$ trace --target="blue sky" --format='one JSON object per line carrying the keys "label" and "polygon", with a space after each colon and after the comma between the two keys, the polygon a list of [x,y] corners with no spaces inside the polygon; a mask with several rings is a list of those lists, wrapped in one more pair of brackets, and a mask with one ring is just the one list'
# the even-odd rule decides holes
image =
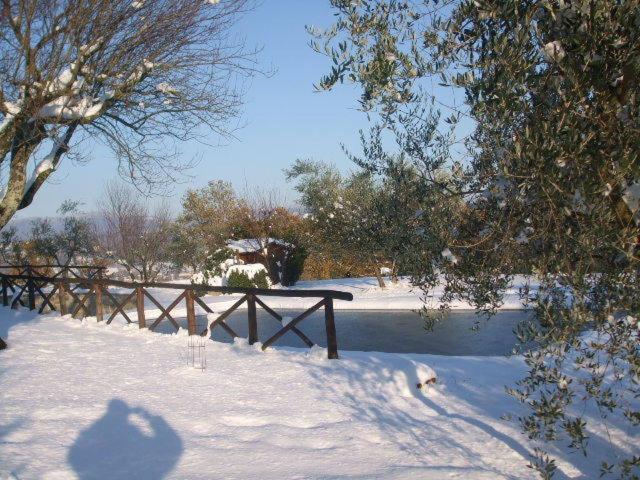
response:
{"label": "blue sky", "polygon": [[[346,170],[351,167],[340,147],[341,142],[355,150],[359,148],[358,130],[368,126],[365,115],[357,110],[357,90],[347,85],[330,92],[314,92],[313,84],[327,71],[329,60],[311,50],[305,25],[328,26],[333,19],[328,0],[266,0],[255,10],[248,13],[238,26],[239,34],[246,37],[247,45],[263,47],[258,59],[264,70],[275,69],[275,74],[266,78],[260,75],[250,81],[241,120],[243,127],[225,146],[213,147],[196,142],[181,145],[180,149],[185,158],[200,157],[201,161],[184,184],[176,185],[169,201],[175,210],[179,210],[180,196],[188,188],[199,187],[214,179],[230,180],[237,188],[260,186],[282,189],[289,202],[295,202],[296,195],[291,186],[285,182],[282,170],[297,158],[308,157],[333,163]],[[108,179],[116,178],[116,160],[110,153],[96,145],[90,163],[77,166],[66,159],[39,193],[31,206],[18,214],[17,218],[54,215],[61,202],[70,197],[84,202],[86,211],[94,210],[104,184]]]}

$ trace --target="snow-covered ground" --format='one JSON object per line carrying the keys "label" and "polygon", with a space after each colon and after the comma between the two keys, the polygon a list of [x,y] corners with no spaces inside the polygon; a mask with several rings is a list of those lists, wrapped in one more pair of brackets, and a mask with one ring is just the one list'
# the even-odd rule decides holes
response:
{"label": "snow-covered ground", "polygon": [[[421,291],[411,285],[408,278],[400,278],[396,284],[387,279],[385,288],[380,288],[375,277],[363,277],[326,280],[301,281],[291,288],[300,289],[328,289],[346,291],[352,293],[354,297],[352,302],[336,301],[335,309],[353,309],[390,310],[419,309],[426,304],[430,308],[439,308],[440,300],[444,290],[442,286],[435,288],[426,299]],[[502,309],[524,309],[523,305],[519,295],[519,290],[526,281],[535,285],[530,278],[519,276],[514,279],[513,283],[505,293]],[[449,306],[453,309],[474,309],[468,303],[461,301],[456,301]]]}
{"label": "snow-covered ground", "polygon": [[[271,479],[356,478],[427,479],[460,478],[464,479],[537,478],[526,465],[534,446],[505,415],[518,415],[519,405],[504,394],[504,388],[522,375],[525,366],[518,357],[458,357],[342,352],[340,361],[327,360],[323,350],[270,349],[265,352],[245,344],[206,343],[208,367],[204,372],[187,366],[187,338],[182,334],[162,335],[130,326],[97,324],[94,319],[77,320],[2,308],[0,312],[0,336],[8,339],[10,349],[0,352],[0,478],[28,479],[211,479]],[[635,443],[609,418],[607,438],[600,423],[591,436],[591,445],[600,451],[630,451]],[[598,478],[597,464],[579,454],[552,452],[561,456],[557,478]],[[425,388],[416,387],[436,375],[438,382]]]}
{"label": "snow-covered ground", "polygon": [[[353,293],[353,301],[335,300],[334,309],[355,310],[420,310],[425,304],[423,293],[412,286],[407,278],[401,278],[396,284],[387,279],[386,288],[380,288],[375,277],[362,277],[325,280],[305,281],[298,282],[292,289],[312,289],[335,290]],[[505,293],[502,309],[509,310],[516,310],[525,308],[519,296],[519,289],[528,281],[534,288],[536,284],[526,277],[516,277],[512,285]],[[319,300],[313,298],[277,297],[267,297],[263,298],[274,309],[284,309],[289,308],[296,309],[309,308]],[[222,311],[235,303],[241,295],[209,295],[204,297],[205,302],[216,312]],[[163,305],[168,305],[176,296],[175,291],[156,289],[150,289],[151,293],[160,300]],[[437,287],[426,300],[426,306],[436,309],[440,306],[440,298],[443,292],[443,287]],[[467,302],[457,301],[449,305],[451,309],[474,309]],[[178,305],[176,312],[183,312]],[[184,284],[189,284],[189,280],[184,280]],[[245,304],[240,308],[247,308]],[[276,286],[275,288],[288,288]]]}

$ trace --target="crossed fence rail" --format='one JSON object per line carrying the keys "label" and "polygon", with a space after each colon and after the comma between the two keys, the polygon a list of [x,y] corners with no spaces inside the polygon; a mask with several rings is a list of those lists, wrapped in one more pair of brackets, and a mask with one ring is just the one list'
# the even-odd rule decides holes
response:
{"label": "crossed fence rail", "polygon": [[[254,289],[166,283],[143,283],[104,279],[102,267],[72,267],[71,271],[90,272],[91,276],[81,277],[75,274],[71,279],[57,273],[51,276],[34,275],[34,267],[16,274],[1,273],[5,267],[0,266],[0,293],[3,305],[15,308],[21,305],[42,313],[55,310],[64,315],[70,314],[78,319],[90,316],[89,301],[95,302],[95,317],[98,322],[105,321],[109,325],[119,314],[129,323],[135,323],[125,309],[127,304],[134,302],[139,327],[155,331],[162,321],[171,323],[176,331],[180,326],[171,312],[183,301],[185,305],[188,331],[189,335],[206,335],[218,326],[234,338],[239,336],[225,321],[231,314],[246,302],[247,306],[248,334],[249,345],[258,342],[257,306],[260,307],[281,324],[281,328],[262,343],[262,350],[266,349],[288,332],[295,334],[309,347],[316,345],[297,327],[314,312],[323,308],[328,358],[338,359],[338,350],[333,303],[335,299],[350,301],[354,298],[350,293],[331,290],[304,290]],[[224,294],[238,294],[242,295],[232,306],[221,313],[202,331],[198,331],[196,320],[196,307],[208,314],[216,314],[202,299],[201,295],[214,292]],[[317,298],[318,302],[288,322],[284,322],[284,317],[265,303],[264,297],[284,297]],[[174,300],[165,308],[148,289],[164,289],[179,292]],[[161,312],[156,318],[148,318],[145,309],[145,299],[149,300]],[[120,300],[109,290],[109,286],[131,291]],[[107,318],[105,308],[109,303],[112,309]],[[23,297],[26,292],[26,305]]]}

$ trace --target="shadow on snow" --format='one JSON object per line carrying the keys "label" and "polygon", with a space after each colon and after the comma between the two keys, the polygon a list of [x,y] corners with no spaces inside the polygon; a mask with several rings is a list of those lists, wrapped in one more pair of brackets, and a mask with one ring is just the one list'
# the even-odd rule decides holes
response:
{"label": "shadow on snow", "polygon": [[109,478],[114,479],[161,479],[171,472],[183,452],[183,443],[180,437],[162,417],[151,413],[144,408],[132,407],[120,399],[112,399],[105,414],[88,428],[80,433],[68,453],[68,461],[80,480]]}

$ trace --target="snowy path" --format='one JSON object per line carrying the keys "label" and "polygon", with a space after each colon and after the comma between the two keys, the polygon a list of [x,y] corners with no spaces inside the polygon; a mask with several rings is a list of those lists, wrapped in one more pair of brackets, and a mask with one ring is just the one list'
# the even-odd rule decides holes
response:
{"label": "snowy path", "polygon": [[[0,336],[8,337],[9,349],[0,353],[0,478],[28,479],[174,479],[321,478],[462,479],[537,478],[526,466],[528,454],[534,449],[513,423],[499,417],[518,406],[504,394],[504,386],[520,376],[523,366],[519,359],[409,355],[343,352],[341,361],[326,360],[324,351],[270,350],[265,353],[244,344],[231,345],[212,342],[207,345],[208,369],[203,372],[186,367],[186,336],[162,335],[117,325],[110,326],[48,315],[42,316],[1,308],[0,313]],[[597,478],[597,470],[580,455],[572,454],[560,463],[560,478]],[[415,385],[433,375],[432,366],[439,380],[423,394]],[[624,445],[627,439],[621,436],[617,443]]]}

